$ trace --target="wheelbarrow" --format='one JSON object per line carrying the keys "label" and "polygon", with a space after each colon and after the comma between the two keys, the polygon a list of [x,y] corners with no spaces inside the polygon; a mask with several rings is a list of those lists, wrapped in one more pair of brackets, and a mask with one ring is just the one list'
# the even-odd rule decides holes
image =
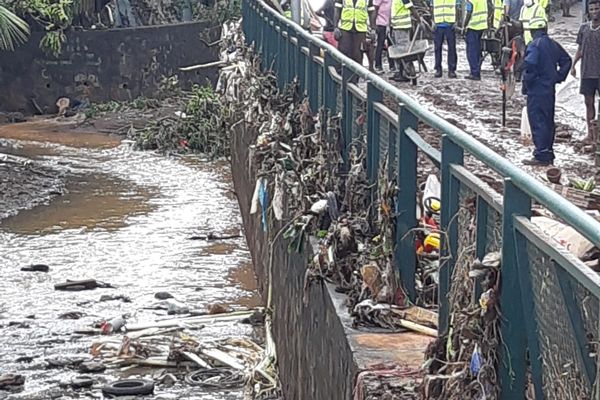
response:
{"label": "wheelbarrow", "polygon": [[[397,45],[390,46],[388,49],[388,58],[402,62],[405,77],[411,80],[412,84],[416,86],[418,76],[420,72],[427,72],[427,68],[424,62],[424,58],[426,53],[429,48],[429,42],[424,39],[417,39],[422,24],[418,24],[413,36],[413,37],[409,46]],[[419,72],[415,70],[414,62],[419,63]]]}

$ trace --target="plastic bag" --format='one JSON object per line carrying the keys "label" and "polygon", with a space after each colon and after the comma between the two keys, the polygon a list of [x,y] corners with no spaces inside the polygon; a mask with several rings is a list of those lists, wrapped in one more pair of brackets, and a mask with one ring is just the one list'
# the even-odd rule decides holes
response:
{"label": "plastic bag", "polygon": [[532,135],[530,125],[528,118],[527,108],[525,105],[522,110],[521,120],[521,124],[520,128],[521,132],[521,137],[525,144],[531,144],[532,140]]}

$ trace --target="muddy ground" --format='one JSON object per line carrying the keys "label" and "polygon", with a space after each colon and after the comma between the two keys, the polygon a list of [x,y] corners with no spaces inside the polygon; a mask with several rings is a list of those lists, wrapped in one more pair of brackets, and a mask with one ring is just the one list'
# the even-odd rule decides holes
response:
{"label": "muddy ground", "polygon": [[[525,98],[520,94],[521,88],[518,83],[514,94],[507,104],[507,128],[501,128],[502,107],[501,78],[493,70],[489,58],[484,62],[481,82],[475,82],[463,79],[469,72],[464,40],[459,39],[457,44],[458,58],[458,79],[448,79],[447,74],[447,55],[444,49],[444,76],[438,79],[434,78],[433,67],[434,63],[433,48],[428,52],[425,61],[429,71],[424,73],[419,77],[417,87],[407,83],[393,83],[434,112],[466,131],[520,167],[539,177],[544,174],[545,168],[524,166],[521,161],[531,157],[532,145],[524,142],[520,136],[521,111],[525,103]],[[583,96],[579,95],[579,80],[569,75],[567,81],[557,87],[557,103],[556,114],[557,132],[570,135],[570,139],[558,139],[555,148],[556,157],[555,165],[563,170],[563,175],[571,174],[586,178],[595,172],[588,167],[593,164],[593,155],[581,152],[580,141],[585,135],[585,110],[583,102]],[[577,3],[572,10],[576,18],[564,18],[558,14],[555,22],[550,22],[550,35],[560,43],[573,57],[577,48],[575,41],[581,19],[581,7]],[[431,137],[430,141],[437,142],[439,138]],[[390,78],[390,74],[386,72],[385,77]]]}

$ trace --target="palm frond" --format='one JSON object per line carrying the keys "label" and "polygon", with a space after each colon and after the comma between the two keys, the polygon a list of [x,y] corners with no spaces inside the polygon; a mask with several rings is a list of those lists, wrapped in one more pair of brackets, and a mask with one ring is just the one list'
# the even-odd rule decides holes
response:
{"label": "palm frond", "polygon": [[0,50],[14,50],[16,45],[26,42],[30,31],[28,24],[19,17],[6,8],[0,5]]}

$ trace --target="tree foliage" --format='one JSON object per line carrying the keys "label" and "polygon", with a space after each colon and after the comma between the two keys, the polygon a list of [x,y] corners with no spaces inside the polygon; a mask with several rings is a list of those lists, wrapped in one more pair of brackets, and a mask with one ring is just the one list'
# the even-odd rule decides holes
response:
{"label": "tree foliage", "polygon": [[27,23],[22,19],[1,4],[0,6],[0,50],[13,50],[18,45],[24,43],[27,39],[30,31]]}

